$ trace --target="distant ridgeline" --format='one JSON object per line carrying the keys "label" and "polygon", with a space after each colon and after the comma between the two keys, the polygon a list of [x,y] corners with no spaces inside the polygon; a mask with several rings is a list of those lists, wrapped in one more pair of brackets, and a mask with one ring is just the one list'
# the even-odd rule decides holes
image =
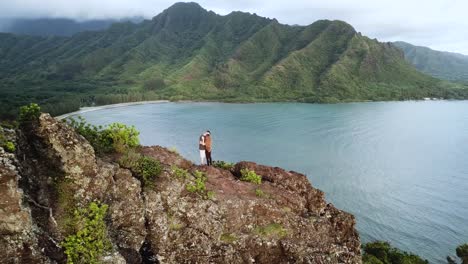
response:
{"label": "distant ridgeline", "polygon": [[162,99],[180,100],[255,101],[292,101],[329,103],[347,101],[420,99],[426,97],[449,98],[468,98],[466,86],[439,80],[421,73],[405,61],[402,51],[389,43],[381,43],[361,35],[345,22],[321,20],[307,26],[292,26],[280,24],[277,20],[260,17],[255,14],[235,12],[222,16],[206,10],[195,3],[177,3],[152,19],[138,23],[116,23],[104,31],[82,32],[69,37],[38,37],[8,34],[0,34],[0,112],[3,118],[14,115],[18,106],[34,101],[53,114],[59,114],[77,109],[80,105],[117,103],[127,101]]}
{"label": "distant ridgeline", "polygon": [[426,47],[416,46],[403,42],[396,42],[393,44],[404,50],[405,58],[419,70],[425,73],[441,79],[468,83],[468,56],[456,53],[436,51]]}

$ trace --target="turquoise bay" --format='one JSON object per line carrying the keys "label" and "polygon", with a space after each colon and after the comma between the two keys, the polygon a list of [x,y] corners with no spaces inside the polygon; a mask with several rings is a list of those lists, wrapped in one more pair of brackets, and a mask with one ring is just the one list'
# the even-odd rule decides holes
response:
{"label": "turquoise bay", "polygon": [[175,148],[185,157],[198,162],[198,135],[208,128],[212,131],[214,143],[213,159],[235,162],[247,160],[305,173],[313,185],[326,193],[326,198],[338,207],[355,215],[362,241],[385,240],[402,249],[416,253],[434,263],[444,262],[446,255],[453,255],[457,245],[468,242],[468,101],[431,101],[427,102],[394,102],[323,105],[284,103],[258,104],[188,103],[166,103],[137,105],[86,112],[81,115],[94,124],[105,124],[119,122],[135,125],[141,133],[141,144],[146,145],[160,145]]}

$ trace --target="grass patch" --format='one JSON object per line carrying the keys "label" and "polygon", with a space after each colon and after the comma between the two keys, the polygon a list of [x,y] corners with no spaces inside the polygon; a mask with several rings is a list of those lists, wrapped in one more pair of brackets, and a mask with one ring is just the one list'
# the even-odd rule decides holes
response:
{"label": "grass patch", "polygon": [[255,171],[251,170],[249,170],[245,168],[241,170],[241,176],[240,180],[243,181],[250,182],[256,184],[261,184],[262,178],[259,174],[258,176]]}
{"label": "grass patch", "polygon": [[270,224],[265,226],[255,228],[255,233],[260,236],[265,237],[274,237],[281,238],[287,235],[287,230],[284,228],[283,228],[281,224],[275,223]]}
{"label": "grass patch", "polygon": [[256,196],[260,198],[269,198],[269,195],[259,188],[258,187],[255,191]]}
{"label": "grass patch", "polygon": [[234,243],[237,239],[237,238],[234,234],[230,233],[223,233],[220,237],[220,239],[222,242],[229,243],[229,244]]}

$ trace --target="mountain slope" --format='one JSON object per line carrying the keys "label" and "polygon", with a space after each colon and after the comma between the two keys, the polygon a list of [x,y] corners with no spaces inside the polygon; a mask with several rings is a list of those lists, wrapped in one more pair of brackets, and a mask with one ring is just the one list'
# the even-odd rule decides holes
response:
{"label": "mountain slope", "polygon": [[117,20],[118,19],[106,19],[82,21],[76,21],[71,19],[61,18],[46,18],[28,19],[24,18],[12,19],[0,19],[0,32],[25,35],[42,36],[71,36],[77,33],[85,31],[95,31],[108,29],[113,23],[130,21],[136,23],[140,23],[143,19],[139,17],[132,18],[129,18]]}
{"label": "mountain slope", "polygon": [[405,60],[401,51],[388,44],[369,39],[359,34],[346,22],[322,20],[307,26],[296,26],[282,25],[277,21],[242,12],[233,12],[225,17],[206,10],[195,3],[177,3],[150,20],[146,20],[139,24],[125,23],[114,23],[108,30],[97,32],[84,32],[68,37],[35,37],[0,34],[0,86],[1,114],[14,115],[13,109],[19,105],[34,101],[41,103],[48,111],[57,114],[75,109],[81,105],[114,103],[126,101],[157,99],[173,99],[239,101],[288,101],[319,102],[420,99],[424,97],[466,98],[466,90],[461,86],[441,81],[418,72]]}
{"label": "mountain slope", "polygon": [[454,81],[461,81],[468,82],[468,56],[456,53],[438,51],[425,47],[417,46],[404,42],[394,42],[393,44],[402,49],[405,54],[405,58],[419,70],[425,73],[433,76],[437,78]]}

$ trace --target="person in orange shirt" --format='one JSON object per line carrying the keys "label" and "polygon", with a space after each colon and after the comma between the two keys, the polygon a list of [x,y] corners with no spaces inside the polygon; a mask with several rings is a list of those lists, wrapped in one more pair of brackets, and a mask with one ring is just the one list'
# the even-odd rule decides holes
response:
{"label": "person in orange shirt", "polygon": [[212,159],[211,155],[212,149],[212,142],[211,133],[208,129],[205,134],[205,152],[207,165],[210,166],[212,165]]}

